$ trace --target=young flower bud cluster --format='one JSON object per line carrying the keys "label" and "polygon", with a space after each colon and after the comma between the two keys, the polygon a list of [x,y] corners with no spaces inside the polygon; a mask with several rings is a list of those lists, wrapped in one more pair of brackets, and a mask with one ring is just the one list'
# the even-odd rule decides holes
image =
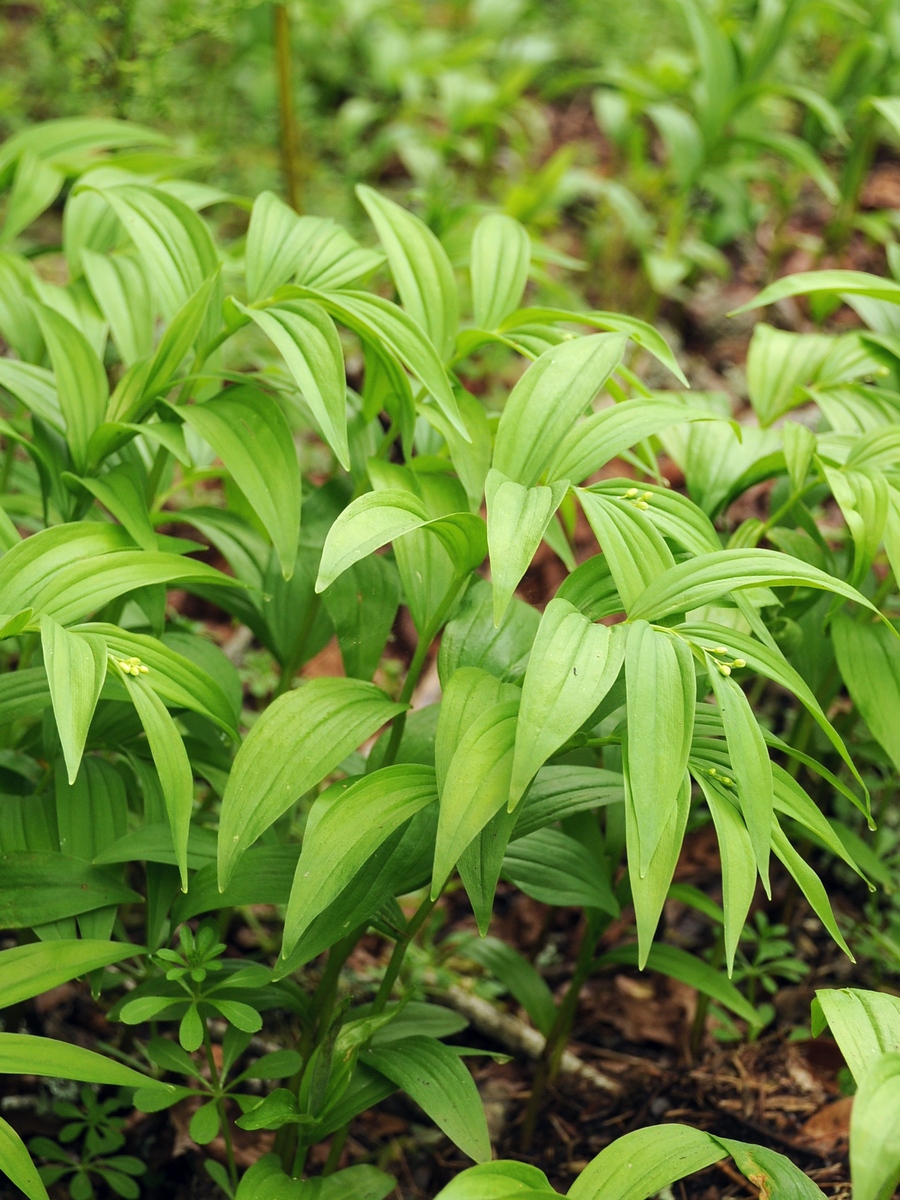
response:
{"label": "young flower bud cluster", "polygon": [[735,787],[734,780],[728,776],[720,774],[715,767],[710,767],[707,772],[710,776],[715,778],[719,783],[726,787]]}
{"label": "young flower bud cluster", "polygon": [[136,677],[142,674],[147,674],[149,669],[146,665],[142,663],[139,657],[133,656],[127,659],[117,660],[117,664],[123,673]]}
{"label": "young flower bud cluster", "polygon": [[623,493],[623,498],[629,501],[637,508],[641,510],[646,510],[649,506],[649,502],[653,497],[653,493],[649,491],[639,492],[639,489],[632,487]]}
{"label": "young flower bud cluster", "polygon": [[[716,659],[716,665],[721,675],[727,677],[731,675],[733,669],[739,669],[746,666],[746,660],[737,657],[728,661]],[[710,653],[716,656],[724,656],[730,653],[726,647],[722,646],[718,646],[711,649]]]}

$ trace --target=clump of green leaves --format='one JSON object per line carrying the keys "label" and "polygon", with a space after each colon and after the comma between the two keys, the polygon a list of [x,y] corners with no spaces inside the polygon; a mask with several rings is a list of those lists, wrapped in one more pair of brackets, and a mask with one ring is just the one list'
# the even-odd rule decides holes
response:
{"label": "clump of green leaves", "polygon": [[[900,706],[887,666],[894,658],[900,444],[893,427],[900,391],[900,352],[889,329],[900,287],[872,276],[833,271],[776,283],[758,302],[814,292],[853,298],[872,331],[802,337],[760,324],[747,368],[754,418],[738,426],[720,397],[687,393],[679,364],[655,328],[626,314],[554,308],[532,278],[532,238],[508,214],[488,213],[474,229],[464,283],[432,228],[370,188],[358,192],[382,249],[363,246],[329,219],[295,214],[269,192],[254,199],[243,239],[221,247],[201,211],[223,197],[175,178],[155,156],[122,157],[154,136],[115,122],[49,123],[5,146],[9,196],[0,329],[12,352],[0,360],[6,481],[0,520],[0,719],[7,739],[0,800],[0,924],[39,939],[0,954],[0,1001],[10,1004],[89,971],[96,991],[121,991],[110,1014],[131,1027],[139,1055],[129,1064],[48,1038],[0,1033],[0,1068],[132,1088],[145,1112],[197,1096],[192,1135],[202,1144],[240,1124],[278,1131],[274,1164],[296,1194],[351,1195],[352,1179],[303,1180],[310,1149],[401,1088],[465,1154],[491,1171],[488,1128],[452,1014],[407,989],[407,954],[451,880],[460,879],[484,935],[501,877],[544,904],[584,908],[585,932],[571,989],[557,1010],[538,972],[495,947],[477,949],[549,1036],[545,1077],[564,1048],[581,982],[606,965],[650,966],[694,985],[755,1028],[759,1014],[729,978],[755,897],[777,859],[838,945],[849,953],[818,868],[831,856],[859,874],[852,835],[826,817],[831,791],[870,822],[870,794],[847,744],[865,725],[891,756],[888,715]],[[712,822],[722,859],[724,972],[655,938],[689,822]],[[247,628],[280,667],[275,695],[250,721],[234,663],[172,604],[176,588]],[[275,952],[228,958],[214,915],[275,905]],[[50,249],[29,238],[30,222],[66,183],[60,284],[34,270]],[[394,945],[381,977],[367,990],[344,987],[343,966],[370,928]],[[542,612],[515,593],[543,542],[567,567],[566,578]],[[377,674],[401,608],[417,637],[402,683],[388,694]],[[489,406],[465,386],[486,352],[502,356],[517,382]],[[730,528],[729,504],[762,480],[773,480],[771,515]],[[2,1164],[32,1200],[45,1195],[24,1147],[10,1128]],[[288,1020],[290,1045],[240,1069],[270,1011]],[[685,1132],[696,1168],[728,1153],[751,1165],[747,1146]],[[651,393],[636,370],[641,354],[657,357],[678,387]],[[790,720],[776,734],[759,699],[771,685],[790,698]],[[584,1174],[570,1195],[592,1197],[630,1142]],[[333,637],[344,674],[297,676]],[[435,661],[442,698],[425,708],[414,704],[426,664]],[[597,950],[613,919],[630,909],[635,933],[621,944]],[[597,543],[576,565],[573,535],[579,509]],[[829,714],[842,678],[855,705],[839,729]],[[684,493],[666,485],[661,449],[683,470]],[[812,400],[822,415],[808,425],[783,418]],[[238,1185],[234,1159],[216,1178],[227,1191]],[[846,519],[839,535],[824,524],[831,505]],[[885,681],[877,702],[859,665]],[[244,1087],[256,1078],[284,1084],[265,1094]],[[590,482],[618,458],[619,476]],[[177,1042],[152,1026],[177,1021]]]}

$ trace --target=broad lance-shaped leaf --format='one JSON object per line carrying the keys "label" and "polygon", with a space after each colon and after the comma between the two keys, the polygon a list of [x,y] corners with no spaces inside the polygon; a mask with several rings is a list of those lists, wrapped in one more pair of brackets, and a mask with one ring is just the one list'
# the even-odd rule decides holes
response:
{"label": "broad lance-shaped leaf", "polygon": [[89,939],[30,943],[0,952],[0,1007],[7,1007],[40,994],[88,972],[120,961],[141,952],[141,948],[128,943]]}
{"label": "broad lance-shaped leaf", "polygon": [[48,306],[35,304],[33,309],[43,335],[54,372],[60,410],[65,420],[67,441],[77,470],[83,473],[88,465],[88,444],[91,436],[103,420],[109,395],[108,382],[99,357],[82,332],[63,316]]}
{"label": "broad lance-shaped leaf", "polygon": [[[628,781],[630,773],[630,752],[627,743],[623,746],[623,765],[626,785],[625,793],[626,842],[628,849],[628,872],[635,912],[639,950],[639,967],[644,968],[680,854],[689,815],[691,790],[689,777],[686,771],[674,803],[670,809],[655,851],[643,873],[640,869],[640,841],[635,807]],[[634,748],[640,755],[640,746]]]}
{"label": "broad lance-shaped leaf", "polygon": [[0,1074],[33,1075],[125,1087],[151,1087],[174,1091],[173,1086],[159,1082],[123,1064],[76,1045],[38,1036],[0,1032]]}
{"label": "broad lance-shaped leaf", "polygon": [[281,353],[285,362],[326,441],[346,470],[350,470],[350,462],[347,429],[347,406],[344,361],[339,336],[332,320],[321,306],[308,300],[294,300],[262,309],[248,308],[234,300],[235,307],[255,322]]}
{"label": "broad lance-shaped leaf", "polygon": [[472,239],[470,269],[475,323],[480,329],[493,330],[518,306],[528,278],[531,256],[531,243],[527,231],[521,223],[506,214],[492,213],[484,217],[477,226]]}
{"label": "broad lance-shaped leaf", "polygon": [[222,801],[219,835],[219,884],[224,889],[243,853],[291,804],[339,765],[348,754],[406,707],[390,701],[381,689],[359,680],[320,678],[278,698],[256,721],[236,756]]}
{"label": "broad lance-shaped leaf", "polygon": [[546,351],[531,365],[512,390],[503,411],[498,428],[494,449],[493,466],[506,477],[529,488],[535,484],[571,428],[603,386],[622,359],[627,339],[619,334],[603,334],[566,341]]}
{"label": "broad lance-shaped leaf", "polygon": [[645,514],[628,500],[604,497],[583,489],[578,489],[578,498],[601,547],[626,611],[635,620],[639,599],[654,582],[665,577],[674,565],[675,559],[662,534]]}
{"label": "broad lance-shaped leaf", "polygon": [[881,624],[861,623],[844,614],[838,614],[832,624],[833,643],[842,678],[860,714],[897,769],[900,770],[900,646],[890,629]]}
{"label": "broad lance-shaped leaf", "polygon": [[677,1180],[700,1170],[726,1157],[726,1152],[711,1135],[690,1127],[673,1123],[637,1130],[618,1138],[595,1158],[579,1176],[568,1192],[568,1200],[647,1200]]}
{"label": "broad lance-shaped leaf", "polygon": [[[169,389],[182,362],[200,337],[213,299],[219,292],[220,268],[217,267],[169,321],[150,363],[139,410],[130,419],[137,419],[143,416],[155,396]],[[129,419],[125,412],[118,418],[112,407],[119,389],[110,404],[109,420]]]}
{"label": "broad lance-shaped leaf", "polygon": [[295,272],[306,244],[310,240],[312,226],[269,190],[257,195],[253,204],[246,242],[245,254],[247,293],[251,303],[270,295],[276,288],[288,281]]}
{"label": "broad lance-shaped leaf", "polygon": [[153,343],[154,317],[151,297],[146,274],[140,263],[134,256],[99,254],[84,248],[80,257],[92,293],[111,330],[112,336],[123,363],[128,366],[152,353]]}
{"label": "broad lance-shaped leaf", "polygon": [[433,1038],[417,1035],[364,1051],[360,1060],[376,1069],[404,1090],[463,1152],[478,1162],[487,1161],[491,1155],[490,1140],[481,1100],[472,1077],[454,1050]]}
{"label": "broad lance-shaped leaf", "polygon": [[518,700],[512,700],[493,705],[477,717],[463,735],[450,762],[441,790],[440,810],[432,879],[432,896],[437,896],[464,850],[508,801],[515,740]]}
{"label": "broad lance-shaped leaf", "polygon": [[592,414],[573,425],[559,444],[548,464],[547,475],[549,480],[564,478],[580,483],[618,455],[642,440],[679,424],[722,420],[716,413],[664,400],[636,398]]}
{"label": "broad lance-shaped leaf", "polygon": [[375,294],[356,290],[320,291],[307,287],[287,287],[275,293],[279,304],[285,299],[309,299],[321,304],[332,317],[356,333],[365,343],[377,347],[406,368],[421,384],[466,442],[470,441],[470,436],[461,417],[443,361],[432,343],[414,319],[400,307]]}
{"label": "broad lance-shaped leaf", "polygon": [[300,530],[302,490],[299,463],[290,427],[277,401],[261,391],[250,387],[235,387],[204,403],[180,407],[176,410],[186,423],[208,443],[225,465],[272,539],[285,579],[291,578],[296,558]]}
{"label": "broad lance-shaped leaf", "polygon": [[509,797],[509,810],[515,809],[535,773],[589,718],[614,683],[622,664],[623,638],[605,626],[593,624],[566,600],[557,598],[550,601],[543,615],[533,646],[523,684]]}
{"label": "broad lance-shaped leaf", "polygon": [[181,878],[182,891],[187,891],[187,850],[194,793],[192,768],[181,736],[175,723],[162,701],[142,674],[135,676],[123,667],[121,676],[146,734],[163,793]]}
{"label": "broad lance-shaped leaf", "polygon": [[[868,790],[843,741],[828,719],[811,689],[802,677],[787,661],[781,652],[759,642],[749,635],[708,623],[693,622],[679,625],[678,632],[707,651],[724,644],[732,658],[743,658],[754,672],[765,676],[791,692],[804,705],[852,774],[864,792],[868,812]],[[839,614],[832,625],[833,636],[840,663],[839,632],[838,627],[844,618]],[[875,627],[884,633],[886,654],[888,646],[893,647],[896,641],[889,631],[880,625]],[[853,673],[842,670],[842,676],[846,683]],[[900,694],[898,694],[898,712],[900,712]],[[848,681],[848,689],[854,694]]]}
{"label": "broad lance-shaped leaf", "polygon": [[401,764],[380,769],[344,788],[340,786],[330,789],[315,801],[310,811],[285,918],[283,958],[287,956],[316,917],[323,912],[391,834],[424,807],[437,800],[435,772],[432,767],[409,764]]}
{"label": "broad lance-shaped leaf", "polygon": [[769,895],[768,869],[774,804],[772,770],[765,739],[745,693],[730,676],[730,665],[707,652],[706,658],[708,673],[721,712],[731,764],[741,808],[751,840],[760,877]]}
{"label": "broad lance-shaped leaf", "polygon": [[816,997],[823,1019],[817,1019],[816,1006],[813,1006],[812,1032],[816,1037],[827,1022],[857,1083],[861,1082],[868,1070],[886,1053],[900,1053],[900,997],[870,990],[845,988],[817,990]]}
{"label": "broad lance-shaped leaf", "polygon": [[778,280],[761,291],[753,300],[733,311],[733,316],[754,308],[773,304],[782,299],[821,292],[843,295],[857,295],[900,304],[900,285],[892,280],[864,272],[832,269],[794,274]]}
{"label": "broad lance-shaped leaf", "polygon": [[436,1195],[435,1200],[553,1200],[560,1195],[552,1189],[545,1174],[536,1167],[514,1161],[495,1161],[470,1168],[456,1175],[452,1181]]}
{"label": "broad lance-shaped leaf", "polygon": [[683,784],[693,734],[696,681],[692,654],[684,641],[640,621],[629,626],[625,649],[627,733],[629,750],[626,776],[632,813],[637,835],[637,846],[629,846],[629,860],[637,850],[640,876],[645,876],[675,809]]}
{"label": "broad lance-shaped leaf", "polygon": [[810,587],[831,592],[857,602],[875,613],[879,612],[866,597],[845,582],[790,555],[763,549],[727,549],[693,558],[669,568],[664,574],[650,582],[630,610],[630,620],[659,621],[675,613],[689,611],[710,604],[730,592],[753,587]]}
{"label": "broad lance-shaped leaf", "polygon": [[0,1117],[0,1169],[16,1187],[20,1189],[30,1200],[48,1200],[48,1194],[41,1178],[22,1140],[12,1127]]}
{"label": "broad lance-shaped leaf", "polygon": [[463,738],[471,726],[484,712],[503,702],[519,702],[522,693],[515,685],[502,681],[498,676],[478,667],[470,666],[457,669],[443,685],[443,698],[440,706],[434,746],[434,757],[438,790],[442,794],[451,762]]}
{"label": "broad lance-shaped leaf", "polygon": [[524,575],[552,519],[568,490],[568,481],[558,481],[550,487],[526,487],[505,477],[499,470],[493,468],[488,474],[485,487],[487,511],[487,538],[491,561],[494,607],[494,625],[499,626],[517,586]]}
{"label": "broad lance-shaped leaf", "polygon": [[580,842],[555,828],[544,828],[512,841],[507,847],[503,860],[503,874],[524,894],[543,903],[561,907],[580,907],[597,908],[618,918],[621,909],[612,892],[609,870],[597,855]]}
{"label": "broad lance-shaped leaf", "polygon": [[850,1161],[854,1200],[888,1200],[900,1180],[900,1132],[897,1115],[900,1110],[900,1053],[889,1053],[878,1059],[863,1077],[853,1101],[850,1126]]}
{"label": "broad lance-shaped leaf", "polygon": [[405,310],[416,320],[445,359],[449,358],[454,346],[459,318],[457,288],[452,266],[444,248],[431,230],[417,217],[366,185],[357,185],[356,193],[374,225],[385,252]]}
{"label": "broad lance-shaped leaf", "polygon": [[316,593],[324,591],[343,571],[384,545],[418,529],[426,529],[440,539],[454,563],[460,576],[466,575],[482,562],[487,551],[484,523],[476,514],[462,512],[431,519],[423,502],[412,493],[389,488],[360,496],[342,511],[329,530],[323,550],[316,587]]}
{"label": "broad lance-shaped leaf", "polygon": [[713,818],[719,849],[722,873],[724,922],[724,938],[727,970],[731,977],[734,959],[755,892],[757,875],[753,845],[745,824],[734,803],[719,792],[716,782],[705,774],[697,773],[697,780],[703,792]]}
{"label": "broad lance-shaped leaf", "polygon": [[107,650],[103,639],[96,635],[70,633],[45,613],[41,620],[42,648],[55,717],[65,760],[69,783],[75,783],[89,728],[106,675],[107,665]]}

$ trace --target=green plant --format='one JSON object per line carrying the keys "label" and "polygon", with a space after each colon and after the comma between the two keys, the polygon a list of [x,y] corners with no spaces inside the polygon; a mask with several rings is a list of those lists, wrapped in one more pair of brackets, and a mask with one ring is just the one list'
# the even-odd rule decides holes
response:
{"label": "green plant", "polygon": [[[677,6],[688,26],[692,55],[661,47],[641,66],[610,65],[601,72],[603,86],[593,95],[597,120],[617,148],[620,170],[604,185],[603,196],[638,250],[652,288],[663,295],[674,294],[697,267],[725,274],[729,266],[720,249],[753,230],[774,211],[778,229],[787,221],[803,183],[812,179],[828,201],[836,205],[840,194],[827,163],[799,132],[798,114],[810,113],[818,122],[820,147],[850,145],[840,113],[816,81],[798,75],[804,43],[797,30],[809,13],[823,7],[809,0],[781,0],[751,5],[680,0]],[[661,157],[654,152],[654,139],[662,143]],[[776,262],[780,243],[776,235],[774,253]]]}
{"label": "green plant", "polygon": [[[201,214],[209,191],[167,178],[165,163],[105,157],[110,149],[147,136],[124,125],[81,121],[41,126],[4,147],[10,211],[36,215],[71,177],[61,233],[67,282],[51,285],[39,273],[55,253],[18,217],[7,230],[0,330],[14,353],[0,360],[5,413],[0,566],[2,770],[0,924],[47,939],[0,953],[0,1002],[10,1005],[84,972],[129,1030],[109,1056],[31,1035],[0,1033],[0,1068],[137,1089],[137,1106],[158,1109],[192,1092],[204,1100],[193,1121],[201,1139],[227,1127],[235,1104],[243,1127],[277,1129],[275,1170],[291,1174],[297,1195],[353,1195],[347,1172],[332,1175],[349,1120],[400,1088],[471,1158],[486,1163],[492,1151],[476,1087],[450,1037],[461,1026],[435,1004],[413,1009],[406,953],[457,873],[485,933],[500,875],[545,903],[586,908],[585,935],[572,988],[553,1014],[542,999],[550,1072],[568,1037],[579,982],[602,964],[653,965],[713,994],[754,1025],[756,1012],[717,969],[654,939],[689,820],[714,822],[722,859],[724,961],[731,972],[758,879],[767,889],[774,855],[838,945],[847,948],[816,865],[856,860],[822,810],[832,789],[869,819],[869,792],[828,710],[842,674],[858,707],[843,734],[863,719],[892,752],[854,663],[899,654],[885,557],[896,560],[894,348],[890,335],[794,336],[762,325],[753,343],[749,386],[760,426],[737,426],[715,397],[647,392],[634,353],[653,354],[684,383],[673,354],[655,328],[624,314],[563,310],[528,296],[531,238],[510,216],[487,214],[474,230],[464,292],[442,243],[422,221],[367,187],[358,191],[384,252],[363,247],[330,220],[296,214],[269,192],[256,197],[243,238],[220,247]],[[246,715],[234,665],[176,604],[175,587],[247,626],[279,665],[271,703]],[[232,1071],[268,1011],[288,1014],[292,1042],[277,1063],[283,1086],[250,1102]],[[258,904],[279,905],[270,950],[228,960],[208,913],[226,925]],[[900,287],[874,277],[828,273],[775,285],[759,301],[814,288],[891,304]],[[542,613],[514,594],[543,540],[571,571]],[[370,926],[394,944],[380,979],[361,995],[344,987],[343,966]],[[374,681],[401,604],[417,634],[402,683],[391,695]],[[727,503],[773,477],[772,515],[728,529]],[[4,1125],[3,1168],[32,1199],[44,1195],[17,1135]],[[465,386],[490,353],[518,380],[479,399]],[[633,905],[637,942],[597,950],[610,915]],[[819,433],[780,418],[812,394],[833,426]],[[345,675],[297,678],[334,635]],[[579,507],[602,549],[576,567],[572,536]],[[334,1135],[326,1179],[302,1180],[311,1146]],[[441,703],[415,708],[418,684],[435,651]],[[790,728],[769,728],[768,685],[791,697]],[[656,454],[661,444],[684,471],[688,495],[667,486]],[[705,1162],[737,1147],[697,1133]],[[823,525],[828,496],[841,508],[849,534]],[[212,1019],[224,1018],[223,1065],[214,1063]],[[632,475],[588,482],[616,457]],[[156,1020],[179,1020],[180,1047],[152,1027]],[[563,880],[550,855],[573,864]]]}
{"label": "green plant", "polygon": [[[132,1106],[118,1096],[100,1101],[91,1086],[83,1086],[80,1093],[81,1106],[65,1101],[54,1104],[54,1113],[68,1122],[60,1129],[57,1141],[44,1137],[32,1138],[29,1144],[31,1151],[51,1163],[40,1170],[40,1178],[46,1186],[70,1176],[69,1187],[73,1200],[90,1200],[94,1195],[92,1174],[126,1200],[135,1200],[141,1192],[136,1179],[146,1172],[145,1164],[133,1157],[114,1153],[125,1145],[125,1117],[112,1115]],[[84,1139],[80,1155],[76,1158],[67,1147],[78,1139]]]}

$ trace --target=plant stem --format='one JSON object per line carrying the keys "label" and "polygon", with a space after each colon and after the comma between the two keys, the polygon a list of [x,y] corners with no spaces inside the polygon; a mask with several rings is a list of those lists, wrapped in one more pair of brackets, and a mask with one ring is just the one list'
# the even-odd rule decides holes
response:
{"label": "plant stem", "polygon": [[278,3],[273,6],[275,52],[278,86],[281,138],[280,144],[283,175],[288,202],[295,211],[301,212],[300,195],[299,137],[293,101],[291,74],[291,54],[289,17],[286,5]]}
{"label": "plant stem", "polygon": [[417,933],[435,906],[439,896],[432,899],[426,895],[401,936],[397,939],[383,979],[372,1006],[372,1015],[383,1012],[389,1000],[395,982],[401,969],[408,948]]}
{"label": "plant stem", "polygon": [[545,1046],[536,1068],[530,1096],[523,1123],[521,1150],[524,1152],[531,1148],[537,1119],[547,1085],[553,1080],[558,1071],[560,1062],[571,1033],[581,989],[594,967],[594,950],[600,933],[591,913],[587,912],[585,916],[585,926],[574,973],[562,1001],[558,1006],[555,1020],[547,1036]]}
{"label": "plant stem", "polygon": [[236,1188],[238,1180],[231,1133],[223,1095],[221,1089],[221,1084],[213,1053],[208,1024],[205,1019],[203,1023],[204,1047],[209,1067],[211,1079],[215,1094],[215,1101],[222,1128],[229,1174],[232,1183]]}
{"label": "plant stem", "polygon": [[[464,578],[456,575],[429,623],[420,636],[399,700],[400,704],[409,704],[425,663],[432,643],[440,629],[459,593]],[[395,718],[385,756],[380,765],[385,766],[392,765],[399,749],[406,723],[405,711]]]}

